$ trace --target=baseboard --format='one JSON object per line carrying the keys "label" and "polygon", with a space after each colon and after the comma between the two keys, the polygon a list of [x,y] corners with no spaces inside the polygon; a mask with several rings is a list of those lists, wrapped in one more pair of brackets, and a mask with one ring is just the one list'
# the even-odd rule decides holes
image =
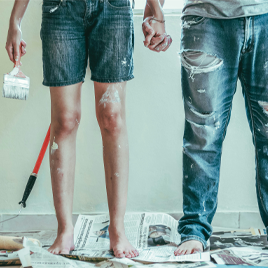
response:
{"label": "baseboard", "polygon": [[[18,217],[6,222],[0,223],[0,231],[18,231],[41,230],[50,230],[57,229],[57,223],[56,218],[54,214],[38,215],[28,215],[23,214]],[[212,223],[213,226],[223,228],[242,229],[246,229],[251,227],[258,228],[264,228],[261,218],[258,212],[217,212]],[[12,217],[16,215],[4,214],[0,214],[0,221],[3,221]],[[176,219],[179,219],[182,215],[182,213],[168,213]],[[78,214],[73,214],[73,223],[75,223],[78,216]]]}

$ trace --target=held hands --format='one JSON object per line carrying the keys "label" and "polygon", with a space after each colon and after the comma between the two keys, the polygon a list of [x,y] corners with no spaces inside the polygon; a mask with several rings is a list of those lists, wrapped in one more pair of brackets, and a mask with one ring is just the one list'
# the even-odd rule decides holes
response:
{"label": "held hands", "polygon": [[15,66],[19,66],[21,65],[20,58],[26,54],[26,43],[22,38],[22,33],[20,28],[18,24],[11,24],[9,27],[6,44],[5,48],[11,61],[13,62]]}
{"label": "held hands", "polygon": [[150,49],[151,50],[157,52],[163,51],[164,52],[168,49],[172,42],[172,40],[171,36],[166,34],[165,27],[165,21],[163,20],[159,20],[152,16],[149,16],[143,20],[142,28],[145,38],[144,45]]}

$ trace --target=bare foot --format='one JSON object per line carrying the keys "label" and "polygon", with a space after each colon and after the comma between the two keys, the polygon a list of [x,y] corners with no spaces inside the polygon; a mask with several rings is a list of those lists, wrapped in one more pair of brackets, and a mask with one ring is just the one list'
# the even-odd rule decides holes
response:
{"label": "bare foot", "polygon": [[175,250],[174,255],[177,256],[182,255],[191,254],[199,252],[203,252],[203,246],[201,242],[196,240],[190,240],[183,243]]}
{"label": "bare foot", "polygon": [[50,253],[58,255],[59,254],[69,254],[69,252],[75,248],[73,240],[73,228],[71,231],[59,232],[58,231],[57,237],[53,244],[48,250]]}
{"label": "bare foot", "polygon": [[115,256],[115,257],[120,258],[125,258],[123,257],[129,258],[133,258],[138,256],[139,254],[137,250],[132,246],[126,237],[124,231],[119,231],[115,229],[117,228],[111,228],[111,226],[109,226],[110,248],[112,250]]}

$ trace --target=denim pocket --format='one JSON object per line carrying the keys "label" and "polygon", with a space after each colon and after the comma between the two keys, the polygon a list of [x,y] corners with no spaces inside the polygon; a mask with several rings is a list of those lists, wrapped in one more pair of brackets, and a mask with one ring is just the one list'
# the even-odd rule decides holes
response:
{"label": "denim pocket", "polygon": [[62,7],[62,1],[60,0],[44,0],[43,3],[42,8],[42,12],[45,13],[52,13],[56,11],[57,10]]}
{"label": "denim pocket", "polygon": [[188,16],[184,16],[182,19],[182,21],[183,23],[191,25],[191,26],[200,24],[201,23],[206,19],[206,17],[191,15],[186,15]]}
{"label": "denim pocket", "polygon": [[129,0],[107,0],[108,5],[112,8],[117,9],[127,9],[131,8],[131,5]]}

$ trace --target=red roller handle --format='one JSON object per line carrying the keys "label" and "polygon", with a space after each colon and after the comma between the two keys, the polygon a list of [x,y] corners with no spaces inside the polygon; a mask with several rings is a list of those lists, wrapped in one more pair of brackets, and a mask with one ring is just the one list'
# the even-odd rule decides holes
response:
{"label": "red roller handle", "polygon": [[41,165],[43,159],[49,143],[50,139],[50,125],[49,128],[47,132],[46,136],[41,149],[37,160],[35,166],[33,170],[33,173],[37,175]]}

